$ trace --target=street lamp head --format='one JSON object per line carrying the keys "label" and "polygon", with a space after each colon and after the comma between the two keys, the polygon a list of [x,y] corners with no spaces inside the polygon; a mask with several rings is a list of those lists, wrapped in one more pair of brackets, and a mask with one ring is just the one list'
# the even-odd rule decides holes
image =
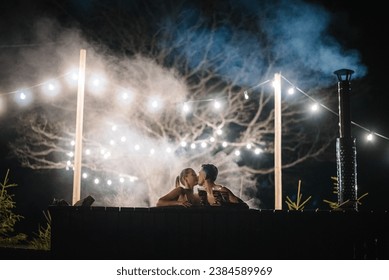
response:
{"label": "street lamp head", "polygon": [[347,69],[340,69],[333,72],[335,73],[333,74],[337,75],[338,80],[339,82],[344,81],[350,81],[351,77],[351,76],[354,72],[353,70]]}

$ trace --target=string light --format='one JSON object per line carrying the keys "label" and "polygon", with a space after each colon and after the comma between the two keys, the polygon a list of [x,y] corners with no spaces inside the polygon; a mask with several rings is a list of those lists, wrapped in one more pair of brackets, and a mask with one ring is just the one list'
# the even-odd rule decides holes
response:
{"label": "string light", "polygon": [[190,111],[190,107],[186,101],[183,106],[183,111],[186,113]]}
{"label": "string light", "polygon": [[[323,108],[328,111],[337,116],[339,116],[339,114],[332,110],[330,108],[319,102],[302,90],[294,85],[294,84],[287,79],[283,76],[281,75],[282,78],[288,83],[301,93],[319,106]],[[350,123],[362,129],[372,135],[369,138],[373,136],[373,135],[377,136],[381,138],[389,141],[389,137],[383,135],[375,132],[372,132],[367,128],[353,121]]]}
{"label": "string light", "polygon": [[315,112],[318,111],[319,107],[320,106],[316,103],[312,105],[311,106],[311,110]]}
{"label": "string light", "polygon": [[262,82],[243,91],[244,97],[247,101],[249,98],[249,91],[251,91],[266,84],[270,82],[272,80],[267,80],[263,82]]}
{"label": "string light", "polygon": [[289,88],[287,92],[288,92],[289,95],[293,95],[295,93],[295,89],[292,87],[290,88]]}
{"label": "string light", "polygon": [[219,101],[215,100],[214,103],[214,108],[216,109],[220,109],[221,107],[221,103]]}
{"label": "string light", "polygon": [[[15,101],[19,104],[24,106],[33,101],[33,95],[31,90],[38,87],[43,87],[48,95],[53,97],[59,93],[60,87],[59,79],[64,77],[73,84],[78,80],[77,71],[72,70],[49,80],[18,90],[2,93],[2,96],[15,95]],[[313,102],[312,110],[317,111],[320,107],[337,116],[339,114],[319,102],[281,75],[282,78],[291,86],[287,92],[290,95],[294,94],[296,90]],[[222,108],[222,104],[219,100],[213,99],[202,99],[185,101],[181,109],[186,113],[192,110],[190,103],[197,102],[213,102],[213,106],[217,109]],[[122,104],[128,104],[134,97],[133,90],[116,85],[119,89],[117,95]],[[94,76],[90,79],[93,92],[98,92],[104,89],[106,80],[101,76]],[[372,131],[361,125],[351,121],[352,124],[367,132],[366,141],[372,142],[376,136],[389,141],[389,137],[383,135]],[[151,109],[155,111],[162,108],[162,101],[157,97],[152,97],[149,104]],[[249,100],[249,92],[272,81],[267,80],[258,84],[243,91],[244,99]],[[246,146],[247,150],[252,150],[255,155],[259,155],[265,151],[260,147],[255,147],[249,142]],[[188,143],[182,140],[179,145],[183,148],[187,147],[193,150],[197,148],[196,143]],[[108,159],[111,155],[110,151],[102,150],[100,152],[104,159]],[[71,161],[69,159],[66,163],[66,171],[73,168]],[[208,146],[207,141],[203,141],[199,144],[203,149]],[[223,133],[222,128],[218,128],[215,132],[220,137]],[[112,147],[118,143],[112,138],[109,142]],[[156,151],[153,147],[149,153],[150,156],[155,155]],[[126,143],[126,137],[121,135],[120,142]],[[134,147],[135,151],[139,151],[141,147],[138,143]],[[212,143],[216,141],[215,137],[210,137],[208,141]],[[241,154],[240,150],[235,150],[234,153],[237,157]],[[169,148],[165,149],[167,153],[171,153],[175,149]],[[72,151],[67,154],[71,159],[75,156]],[[81,175],[85,179],[90,178],[86,172]],[[223,140],[222,147],[225,148],[228,146],[227,142]],[[92,150],[86,149],[84,154],[90,155]],[[95,178],[94,180],[95,184],[99,184],[101,179]],[[112,125],[112,131],[117,131],[117,125]],[[4,105],[0,104],[0,112],[5,110]],[[138,179],[134,176],[130,178],[131,183]],[[108,186],[113,183],[112,179],[107,181]],[[124,183],[124,178],[120,177],[119,182]],[[75,141],[71,141],[71,146],[75,145]]]}
{"label": "string light", "polygon": [[247,90],[244,91],[244,96],[246,100],[250,98],[249,97]]}

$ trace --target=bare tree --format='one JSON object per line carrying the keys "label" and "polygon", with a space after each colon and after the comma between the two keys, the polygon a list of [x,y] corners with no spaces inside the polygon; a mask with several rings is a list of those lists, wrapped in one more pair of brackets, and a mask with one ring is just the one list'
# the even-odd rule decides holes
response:
{"label": "bare tree", "polygon": [[[86,22],[80,23],[89,42],[87,50],[87,82],[98,72],[105,74],[98,88],[87,83],[85,101],[82,169],[89,177],[82,182],[83,192],[92,193],[102,205],[115,206],[154,206],[157,198],[173,187],[173,179],[182,168],[189,166],[198,170],[201,164],[211,162],[220,167],[218,181],[232,189],[254,208],[260,207],[260,201],[249,190],[259,191],[261,182],[257,182],[257,174],[273,174],[274,106],[272,82],[274,73],[279,70],[285,58],[271,47],[273,43],[260,26],[261,19],[253,16],[246,17],[228,6],[206,17],[209,7],[186,9],[187,2],[157,8],[153,2],[137,4],[128,14],[124,2],[119,2],[122,6],[99,6]],[[44,100],[20,116],[21,121],[17,123],[20,137],[12,144],[13,150],[24,166],[34,169],[68,169],[70,175],[73,165],[73,145],[75,127],[76,87],[63,89],[68,93],[50,102]],[[328,120],[318,119],[312,122],[312,115],[306,110],[310,100],[298,93],[292,99],[283,93],[282,108],[282,144],[283,168],[287,168],[323,154],[335,136],[334,129],[330,130]],[[310,92],[320,101],[328,101],[321,90],[311,88]],[[306,62],[296,61],[299,67]],[[283,88],[290,85],[283,80]],[[316,70],[307,68],[311,75]]]}

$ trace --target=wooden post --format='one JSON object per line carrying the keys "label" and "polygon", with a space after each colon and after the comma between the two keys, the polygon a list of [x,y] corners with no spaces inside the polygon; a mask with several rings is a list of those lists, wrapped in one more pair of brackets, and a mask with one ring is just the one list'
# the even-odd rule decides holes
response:
{"label": "wooden post", "polygon": [[276,73],[274,80],[274,110],[275,114],[274,119],[275,123],[274,124],[275,128],[274,153],[274,159],[275,193],[275,210],[282,210],[282,171],[281,148],[281,137],[282,133],[281,114],[281,74]]}
{"label": "wooden post", "polygon": [[78,81],[77,104],[76,126],[75,141],[74,166],[73,190],[72,205],[73,205],[80,200],[81,186],[81,178],[82,156],[82,148],[83,126],[83,122],[84,100],[85,78],[86,58],[86,50],[81,48],[80,53],[80,59]]}

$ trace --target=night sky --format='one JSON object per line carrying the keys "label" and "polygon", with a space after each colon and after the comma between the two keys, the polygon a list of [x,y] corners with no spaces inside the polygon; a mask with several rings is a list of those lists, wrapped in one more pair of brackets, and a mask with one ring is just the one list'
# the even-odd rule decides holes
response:
{"label": "night sky", "polygon": [[[264,3],[275,2],[281,4],[296,2],[296,7],[305,3],[314,4],[317,9],[328,12],[327,34],[333,36],[325,40],[334,40],[341,50],[338,52],[349,58],[356,54],[360,58],[351,63],[347,60],[345,64],[357,67],[351,81],[352,92],[351,105],[351,120],[359,125],[383,136],[376,136],[372,142],[365,141],[366,131],[356,126],[352,126],[352,135],[357,142],[358,195],[369,193],[361,202],[360,210],[387,210],[389,191],[388,179],[389,153],[389,130],[388,126],[389,116],[387,108],[389,104],[386,70],[388,59],[385,35],[389,34],[385,8],[367,2],[361,3],[346,1],[238,1],[249,11],[254,11]],[[79,30],[80,36],[94,41],[94,44],[106,45],[107,49],[115,50],[115,40],[108,41],[100,37],[98,28],[94,32],[90,25],[100,1],[9,1],[0,3],[0,96],[11,97],[10,93],[18,88],[21,80],[26,80],[31,85],[40,82],[36,78],[43,74],[45,69],[34,69],[31,65],[37,65],[41,62],[52,67],[54,63],[50,62],[51,53],[42,61],[40,57],[24,66],[24,59],[31,59],[31,53],[57,39],[57,34],[51,30]],[[22,224],[33,228],[43,220],[42,211],[56,198],[68,198],[71,187],[68,177],[63,176],[63,170],[40,171],[23,168],[18,161],[10,156],[8,145],[15,137],[12,124],[19,112],[18,106],[13,105],[4,109],[0,108],[1,145],[0,150],[0,174],[2,178],[8,168],[10,171],[10,181],[19,184],[13,191],[20,213],[26,217]],[[315,160],[310,160],[284,171],[283,178],[285,187],[284,194],[293,197],[297,189],[297,180],[301,179],[303,197],[314,196],[306,209],[324,208],[323,199],[337,199],[332,193],[332,176],[336,176],[335,143],[332,144],[327,155]],[[332,68],[320,69],[324,79],[303,84],[305,90],[311,85],[319,86],[321,81],[328,94],[337,95],[337,78],[332,72],[341,68],[342,61],[337,61]],[[207,16],[211,16],[223,1],[187,1]],[[263,202],[263,207],[269,209],[273,207],[273,190],[270,183],[262,187],[259,195]],[[152,20],[146,14],[131,10],[132,5],[128,4],[122,12],[135,19]],[[100,18],[101,25],[110,25],[110,19]],[[45,19],[56,28],[51,29],[40,19]],[[279,22],[274,22],[274,35],[278,32]],[[294,31],[292,21],[288,36],[293,36]],[[309,57],[319,56],[311,48]],[[305,15],[306,19],[315,19],[315,15]],[[285,76],[289,74],[287,70],[280,69]],[[164,1],[152,1],[159,5]],[[167,1],[174,4],[181,1]],[[112,32],[118,31],[113,25]],[[333,116],[330,121],[338,121]],[[127,1],[134,4],[140,1]],[[111,1],[119,3],[126,1]],[[307,26],[312,23],[307,20]],[[164,10],[169,9],[167,4]],[[302,44],[301,51],[305,50]],[[25,68],[31,72],[26,73]]]}

